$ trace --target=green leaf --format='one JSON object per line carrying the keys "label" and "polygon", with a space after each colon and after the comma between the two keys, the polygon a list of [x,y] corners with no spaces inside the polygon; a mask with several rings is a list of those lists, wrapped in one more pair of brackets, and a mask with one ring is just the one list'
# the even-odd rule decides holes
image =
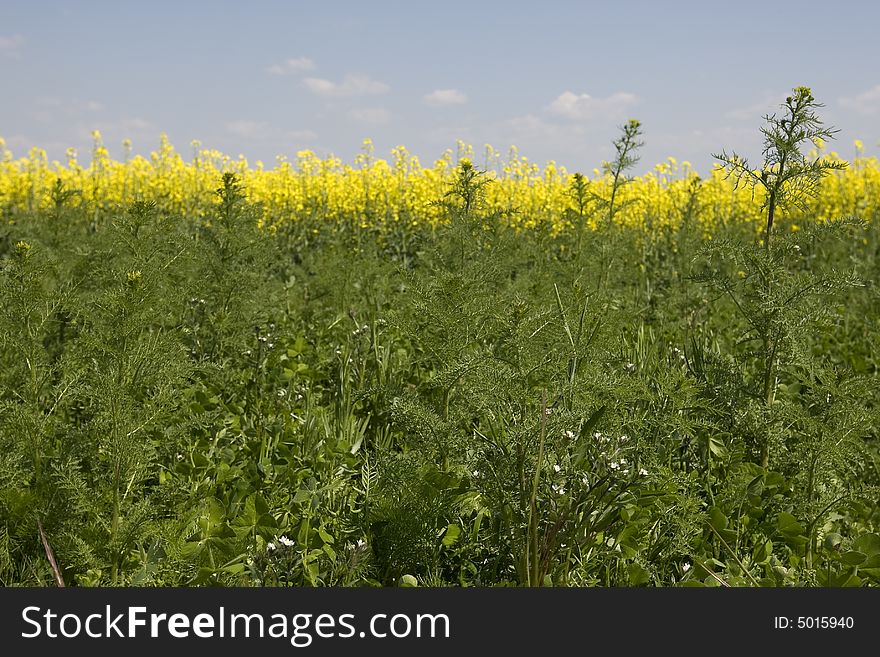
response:
{"label": "green leaf", "polygon": [[875,554],[873,555],[869,555],[861,566],[861,570],[869,569],[880,568],[880,554]]}
{"label": "green leaf", "polygon": [[252,534],[271,535],[277,528],[277,523],[269,511],[268,505],[261,495],[254,493],[246,499],[244,508],[231,524],[232,529],[239,538]]}
{"label": "green leaf", "polygon": [[307,547],[309,542],[311,527],[308,517],[303,517],[297,534],[297,541],[300,546]]}
{"label": "green leaf", "polygon": [[836,533],[830,533],[825,536],[823,543],[824,547],[830,550],[838,548],[842,542],[843,538],[840,534]]}
{"label": "green leaf", "polygon": [[778,517],[777,522],[777,527],[781,533],[788,537],[799,536],[804,534],[805,528],[794,516],[786,512],[781,512]]}
{"label": "green leaf", "polygon": [[836,587],[857,587],[861,585],[861,578],[857,576],[857,568],[853,567],[844,571],[833,577],[830,585]]}
{"label": "green leaf", "polygon": [[875,582],[880,582],[880,567],[864,567],[864,566],[859,569],[859,573],[866,576],[871,578]]}
{"label": "green leaf", "polygon": [[581,429],[580,434],[580,439],[587,439],[591,438],[591,431],[599,422],[606,411],[608,405],[604,405],[599,408],[590,416]]}
{"label": "green leaf", "polygon": [[459,487],[461,480],[457,477],[450,473],[442,471],[432,465],[424,474],[424,480],[438,490],[451,490]]}
{"label": "green leaf", "polygon": [[753,553],[753,558],[754,562],[759,564],[764,563],[767,561],[772,553],[773,547],[773,543],[768,538],[768,540],[755,546]]}
{"label": "green leaf", "polygon": [[858,566],[865,562],[867,556],[863,553],[858,551],[853,550],[842,553],[839,558],[841,562],[851,566]]}
{"label": "green leaf", "polygon": [[409,574],[404,574],[398,581],[398,586],[404,588],[409,588],[418,587],[418,581],[414,576]]}
{"label": "green leaf", "polygon": [[477,515],[474,521],[472,528],[471,535],[471,539],[476,542],[478,539],[481,524],[483,519],[485,515],[485,512],[481,510]]}
{"label": "green leaf", "polygon": [[240,562],[224,566],[219,569],[222,572],[233,574],[242,574],[245,570],[245,564]]}
{"label": "green leaf", "polygon": [[461,533],[461,527],[457,524],[453,523],[448,525],[446,529],[442,540],[442,544],[447,547],[450,547],[457,542]]}
{"label": "green leaf", "polygon": [[880,535],[873,533],[867,533],[856,538],[853,543],[853,549],[863,553],[868,556],[880,555]]}
{"label": "green leaf", "polygon": [[631,586],[640,586],[650,583],[650,576],[647,570],[638,563],[629,563],[627,567]]}
{"label": "green leaf", "polygon": [[726,455],[727,451],[722,436],[714,435],[708,436],[708,447],[710,452],[717,457],[722,457]]}
{"label": "green leaf", "polygon": [[725,514],[717,507],[713,506],[708,509],[710,525],[716,530],[720,532],[728,527],[729,521]]}

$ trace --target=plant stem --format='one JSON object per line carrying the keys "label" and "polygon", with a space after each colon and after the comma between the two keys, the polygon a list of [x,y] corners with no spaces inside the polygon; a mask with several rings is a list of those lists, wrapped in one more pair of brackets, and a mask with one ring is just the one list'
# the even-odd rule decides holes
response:
{"label": "plant stem", "polygon": [[542,585],[538,580],[540,564],[540,557],[538,549],[538,537],[537,496],[540,479],[545,441],[547,409],[546,402],[546,391],[542,392],[539,448],[537,461],[535,466],[529,512],[527,552],[526,559],[529,569],[527,575],[529,587],[536,587]]}

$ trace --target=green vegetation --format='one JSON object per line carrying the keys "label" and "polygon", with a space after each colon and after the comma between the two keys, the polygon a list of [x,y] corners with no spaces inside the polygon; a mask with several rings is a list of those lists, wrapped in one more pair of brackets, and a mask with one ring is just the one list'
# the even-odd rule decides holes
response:
{"label": "green vegetation", "polygon": [[798,88],[783,119],[768,118],[764,173],[753,174],[735,155],[722,159],[767,192],[765,229],[735,221],[708,238],[695,228],[703,204],[697,186],[677,225],[655,230],[623,227],[613,220],[641,137],[640,123],[630,121],[618,142],[610,197],[595,196],[583,177],[572,178],[572,231],[514,230],[483,201],[491,179],[465,161],[447,195],[436,200],[448,219],[390,234],[368,221],[326,222],[306,215],[264,231],[235,174],[220,180],[213,214],[202,219],[170,215],[147,201],[121,209],[93,208],[81,194],[58,185],[54,207],[44,212],[6,208],[0,236],[0,576],[2,585],[271,586],[875,586],[880,584],[878,409],[880,405],[880,226],[851,218],[794,227],[773,214],[782,202],[808,204],[824,165],[805,161],[799,149],[805,138],[831,135],[816,124],[812,96]]}

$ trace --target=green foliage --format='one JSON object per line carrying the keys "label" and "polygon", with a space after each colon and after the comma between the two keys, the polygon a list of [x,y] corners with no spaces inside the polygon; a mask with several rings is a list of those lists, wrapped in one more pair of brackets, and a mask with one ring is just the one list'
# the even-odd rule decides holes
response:
{"label": "green foliage", "polygon": [[[264,230],[239,178],[229,173],[219,182],[214,211],[200,221],[163,215],[148,201],[125,208],[96,208],[78,191],[55,186],[53,208],[23,215],[3,228],[0,259],[0,584],[50,585],[59,574],[69,585],[234,586],[875,586],[880,583],[878,405],[877,225],[852,219],[774,231],[771,208],[808,200],[814,180],[831,168],[800,156],[803,141],[828,135],[814,115],[812,95],[796,89],[782,119],[768,118],[764,174],[752,175],[731,155],[732,172],[765,191],[770,214],[762,245],[740,224],[720,228],[709,243],[694,227],[702,207],[697,184],[682,205],[680,225],[646,233],[615,225],[622,189],[642,141],[639,122],[625,125],[605,170],[614,180],[609,197],[596,197],[583,176],[572,179],[571,233],[554,236],[541,227],[516,233],[481,202],[493,180],[464,160],[443,199],[448,221],[432,228],[404,216],[391,234],[362,227],[362,216],[327,223],[318,204],[273,230]],[[40,537],[41,525],[61,569],[53,574]]]}
{"label": "green foliage", "polygon": [[814,110],[823,107],[815,100],[809,87],[795,87],[782,106],[784,113],[781,118],[774,114],[765,117],[767,125],[760,129],[764,137],[763,165],[760,171],[753,171],[746,160],[735,153],[715,155],[727,168],[727,174],[733,176],[737,184],[745,184],[753,188],[761,188],[764,197],[763,206],[767,211],[767,216],[764,242],[765,248],[770,249],[770,241],[776,210],[793,206],[806,210],[808,201],[817,194],[821,180],[829,172],[847,167],[845,162],[824,159],[819,156],[812,161],[800,151],[803,143],[821,144],[825,140],[832,138],[836,130],[824,127]]}

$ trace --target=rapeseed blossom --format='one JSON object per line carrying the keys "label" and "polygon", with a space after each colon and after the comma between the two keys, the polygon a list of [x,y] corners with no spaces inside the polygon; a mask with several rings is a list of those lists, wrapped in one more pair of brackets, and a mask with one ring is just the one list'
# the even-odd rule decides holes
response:
{"label": "rapeseed blossom", "polygon": [[[155,201],[162,211],[196,221],[211,214],[218,200],[214,191],[223,172],[239,174],[247,198],[260,211],[259,223],[271,231],[291,221],[350,222],[361,227],[391,232],[402,226],[435,225],[445,220],[445,208],[436,202],[447,194],[459,161],[473,160],[473,148],[463,142],[426,167],[402,145],[392,150],[390,161],[376,157],[372,141],[366,140],[352,165],[334,157],[320,158],[311,150],[298,151],[293,160],[279,155],[274,167],[251,166],[243,156],[235,158],[192,141],[192,158],[187,162],[163,134],[158,148],[147,157],[131,155],[131,142],[123,143],[124,160],[112,160],[99,132],[94,130],[90,164],[80,163],[76,149],[68,149],[65,162],[49,161],[45,151],[34,147],[26,156],[16,158],[0,138],[0,210],[7,222],[18,213],[55,207],[54,189],[60,180],[64,190],[76,191],[67,202],[85,204],[94,211],[110,210],[135,201]],[[613,219],[621,224],[653,232],[680,225],[685,207],[694,206],[697,225],[707,236],[718,226],[735,222],[754,223],[757,232],[762,224],[761,201],[745,188],[737,189],[718,166],[702,179],[688,163],[669,158],[619,190],[621,202]],[[485,187],[484,212],[521,230],[542,227],[554,234],[574,229],[580,220],[570,188],[575,174],[551,161],[540,167],[512,147],[505,157],[486,144],[482,165],[492,183]],[[806,222],[855,215],[872,222],[880,213],[880,161],[864,155],[863,143],[855,141],[855,158],[847,169],[824,177],[808,216],[796,208],[788,209],[787,224],[794,231]],[[595,197],[606,197],[613,181],[596,168],[591,177],[582,177]],[[810,155],[841,159],[821,142]],[[587,228],[596,229],[601,223],[601,212],[591,212],[585,219]]]}

